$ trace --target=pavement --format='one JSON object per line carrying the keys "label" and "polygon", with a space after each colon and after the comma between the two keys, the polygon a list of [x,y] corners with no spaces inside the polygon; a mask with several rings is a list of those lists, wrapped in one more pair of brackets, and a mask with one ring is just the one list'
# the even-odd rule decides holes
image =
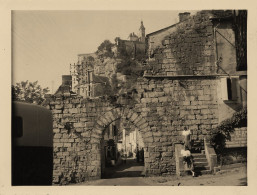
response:
{"label": "pavement", "polygon": [[226,170],[221,171],[215,174],[208,175],[204,175],[196,177],[189,176],[179,177],[175,175],[173,176],[161,177],[144,177],[143,172],[144,168],[143,163],[138,163],[132,159],[127,159],[127,163],[116,167],[111,167],[106,169],[106,173],[103,179],[95,180],[93,181],[89,181],[77,184],[73,184],[71,185],[88,186],[247,186],[247,173],[246,164],[242,164],[242,165],[230,168],[229,166]]}

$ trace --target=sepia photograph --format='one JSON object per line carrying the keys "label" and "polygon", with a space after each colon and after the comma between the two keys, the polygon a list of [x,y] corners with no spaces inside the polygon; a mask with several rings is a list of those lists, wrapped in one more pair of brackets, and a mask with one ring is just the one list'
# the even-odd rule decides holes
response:
{"label": "sepia photograph", "polygon": [[199,10],[48,10],[11,10],[12,72],[11,97],[12,101],[11,168],[11,186],[247,186],[247,38],[247,29],[248,11],[244,9],[203,9]]}

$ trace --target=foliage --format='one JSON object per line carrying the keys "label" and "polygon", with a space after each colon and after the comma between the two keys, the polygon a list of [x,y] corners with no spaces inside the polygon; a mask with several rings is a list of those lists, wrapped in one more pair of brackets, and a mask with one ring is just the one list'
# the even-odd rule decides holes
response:
{"label": "foliage", "polygon": [[211,138],[211,143],[213,146],[218,156],[218,159],[221,163],[222,159],[222,154],[224,150],[226,142],[226,140],[230,140],[231,138],[230,133],[234,131],[234,128],[246,127],[247,125],[247,108],[243,108],[239,111],[234,113],[232,117],[221,122],[216,128],[212,130],[213,134]]}
{"label": "foliage", "polygon": [[117,72],[122,73],[120,74],[126,75],[126,81],[121,83],[120,84],[119,88],[122,89],[123,92],[129,92],[134,89],[138,78],[143,76],[143,70],[142,65],[135,60],[129,59],[131,58],[125,58],[127,59],[123,59],[117,66]]}
{"label": "foliage", "polygon": [[88,61],[93,62],[95,60],[94,57],[90,56],[88,56],[87,59]]}
{"label": "foliage", "polygon": [[108,96],[112,94],[112,90],[110,84],[106,83],[101,83],[103,84],[99,84],[95,86],[95,96]]}
{"label": "foliage", "polygon": [[133,77],[136,77],[143,76],[143,71],[141,65],[135,60],[129,59],[131,58],[125,58],[127,59],[123,59],[117,66],[117,72],[119,72],[125,75],[129,75]]}
{"label": "foliage", "polygon": [[247,125],[247,109],[245,108],[243,108],[239,111],[234,113],[232,117],[223,121],[215,128],[215,132],[224,132],[222,133],[227,134],[229,133],[235,128],[242,127],[246,127]]}
{"label": "foliage", "polygon": [[119,90],[119,85],[118,87],[119,83],[119,80],[118,82],[117,75],[115,74],[113,74],[111,80],[111,85],[113,93],[113,94],[117,94]]}
{"label": "foliage", "polygon": [[113,56],[112,47],[115,45],[108,40],[106,40],[102,42],[98,48],[98,50],[96,52],[97,55],[100,55],[104,57],[111,57]]}
{"label": "foliage", "polygon": [[22,101],[30,103],[34,103],[40,105],[44,100],[44,95],[49,92],[49,89],[47,88],[42,88],[39,84],[38,86],[38,81],[32,82],[28,82],[28,79],[27,81],[23,81],[19,83],[16,83],[16,86],[12,85],[12,100],[15,101]]}
{"label": "foliage", "polygon": [[98,85],[97,83],[94,90],[95,92],[95,96],[108,96],[113,94],[111,85],[108,78],[103,76],[94,76],[95,79],[93,80],[98,81]]}

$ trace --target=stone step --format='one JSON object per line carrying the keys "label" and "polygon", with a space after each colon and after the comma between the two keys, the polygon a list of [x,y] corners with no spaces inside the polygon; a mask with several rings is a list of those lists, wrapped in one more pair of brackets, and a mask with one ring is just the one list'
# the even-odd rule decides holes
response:
{"label": "stone step", "polygon": [[192,153],[193,159],[204,158],[206,158],[206,155],[205,154],[197,153]]}
{"label": "stone step", "polygon": [[195,171],[196,173],[196,175],[201,175],[212,174],[212,171],[210,170],[203,170],[199,171]]}
{"label": "stone step", "polygon": [[196,172],[199,171],[206,170],[210,170],[210,167],[208,166],[201,166],[199,167],[194,167],[194,169]]}
{"label": "stone step", "polygon": [[207,162],[207,159],[205,158],[196,158],[192,160],[195,162]]}
{"label": "stone step", "polygon": [[194,167],[201,167],[208,166],[208,162],[207,161],[205,162],[196,162],[192,163],[194,164]]}

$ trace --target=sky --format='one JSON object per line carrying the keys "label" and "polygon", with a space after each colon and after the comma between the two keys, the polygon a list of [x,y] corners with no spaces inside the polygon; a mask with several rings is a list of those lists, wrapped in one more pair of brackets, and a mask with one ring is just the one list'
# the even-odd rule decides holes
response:
{"label": "sky", "polygon": [[[147,34],[174,24],[178,22],[178,14],[187,10],[173,11],[22,11],[18,11],[12,11],[12,84],[19,82],[28,80],[32,82],[39,81],[39,85],[50,88],[50,93],[55,92],[61,83],[61,76],[69,74],[70,63],[77,63],[77,55],[83,53],[93,53],[102,42],[107,39],[114,43],[115,36],[126,40],[131,32],[137,33],[142,19]],[[190,11],[193,15],[196,11]]]}

